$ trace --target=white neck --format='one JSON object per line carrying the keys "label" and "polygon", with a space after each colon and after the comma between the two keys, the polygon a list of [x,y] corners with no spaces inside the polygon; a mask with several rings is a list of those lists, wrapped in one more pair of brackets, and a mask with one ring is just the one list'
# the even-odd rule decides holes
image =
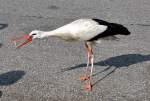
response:
{"label": "white neck", "polygon": [[41,31],[41,37],[39,38],[43,38],[51,36],[57,36],[57,34],[55,30],[53,31]]}

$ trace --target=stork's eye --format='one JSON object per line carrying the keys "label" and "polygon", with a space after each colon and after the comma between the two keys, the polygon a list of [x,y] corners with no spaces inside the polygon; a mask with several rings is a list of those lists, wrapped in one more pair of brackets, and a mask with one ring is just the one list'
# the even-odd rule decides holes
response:
{"label": "stork's eye", "polygon": [[32,36],[36,35],[36,33],[33,33]]}

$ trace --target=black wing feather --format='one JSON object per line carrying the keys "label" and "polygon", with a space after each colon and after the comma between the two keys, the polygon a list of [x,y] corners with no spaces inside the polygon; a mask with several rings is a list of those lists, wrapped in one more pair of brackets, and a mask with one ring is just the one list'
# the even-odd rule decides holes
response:
{"label": "black wing feather", "polygon": [[98,34],[98,35],[94,37],[89,40],[90,41],[98,40],[98,39],[107,37],[119,34],[124,35],[129,35],[130,33],[127,28],[120,24],[114,23],[110,23],[106,21],[98,19],[91,19],[93,20],[98,23],[98,24],[107,26],[107,27],[106,31],[103,32]]}

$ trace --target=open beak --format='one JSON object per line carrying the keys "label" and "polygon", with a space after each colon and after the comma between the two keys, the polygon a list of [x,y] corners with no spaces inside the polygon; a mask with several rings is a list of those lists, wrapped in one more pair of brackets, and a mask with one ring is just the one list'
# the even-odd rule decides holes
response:
{"label": "open beak", "polygon": [[15,45],[17,44],[16,43],[20,41],[25,40],[25,41],[15,47],[17,48],[17,49],[32,41],[32,37],[30,36],[28,35],[30,34],[25,34],[23,35],[18,38],[12,39],[12,43],[13,41]]}

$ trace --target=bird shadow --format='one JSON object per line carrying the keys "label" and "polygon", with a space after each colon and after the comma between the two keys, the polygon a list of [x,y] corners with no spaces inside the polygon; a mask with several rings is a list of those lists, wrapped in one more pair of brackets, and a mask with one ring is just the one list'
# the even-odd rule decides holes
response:
{"label": "bird shadow", "polygon": [[[105,69],[94,74],[91,76],[95,76],[103,72],[107,71],[113,67],[114,67],[110,72],[100,79],[93,84],[94,85],[104,79],[108,76],[114,72],[115,72],[116,69],[124,67],[128,67],[135,64],[147,61],[150,61],[150,53],[149,55],[137,54],[123,54],[125,55],[114,56],[116,57],[111,57],[107,59],[94,63],[94,65],[102,66],[106,66],[106,67]],[[75,66],[74,66],[63,69],[62,72],[63,72],[76,69],[79,68],[86,67],[86,64],[80,64]]]}
{"label": "bird shadow", "polygon": [[0,23],[0,30],[4,29],[4,28],[8,27],[8,24],[4,24]]}
{"label": "bird shadow", "polygon": [[[127,67],[134,64],[140,63],[146,61],[150,61],[150,55],[135,54],[124,54],[126,55],[114,56],[116,57],[111,57],[107,59],[94,63],[94,65],[103,66],[107,66],[109,67],[105,69],[105,71],[109,69],[109,68],[113,66],[114,67],[119,68],[123,67]],[[61,70],[64,71],[73,70],[79,68],[86,67],[86,64],[80,64],[75,66],[74,66],[63,69]]]}
{"label": "bird shadow", "polygon": [[25,74],[25,72],[20,70],[16,70],[18,71],[11,71],[1,74],[0,75],[0,86],[7,86],[15,83],[22,78]]}

